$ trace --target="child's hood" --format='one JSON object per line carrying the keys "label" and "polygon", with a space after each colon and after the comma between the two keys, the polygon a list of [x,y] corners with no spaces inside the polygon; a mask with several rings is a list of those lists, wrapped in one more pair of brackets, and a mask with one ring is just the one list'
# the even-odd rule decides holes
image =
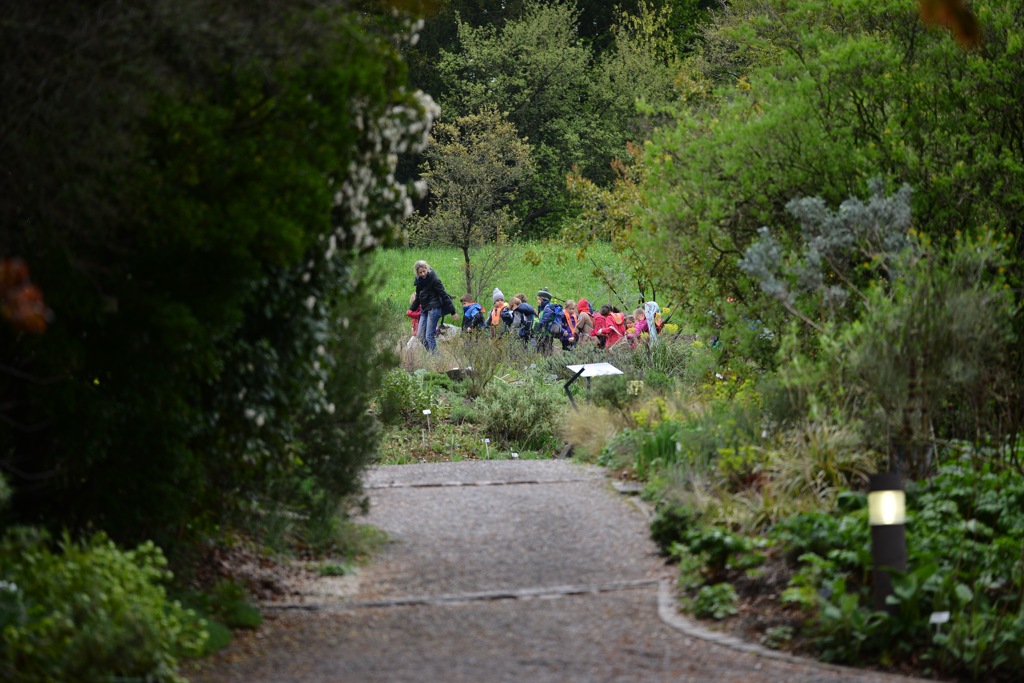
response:
{"label": "child's hood", "polygon": [[612,321],[615,325],[622,325],[624,322],[624,314],[613,312],[609,314],[608,319]]}

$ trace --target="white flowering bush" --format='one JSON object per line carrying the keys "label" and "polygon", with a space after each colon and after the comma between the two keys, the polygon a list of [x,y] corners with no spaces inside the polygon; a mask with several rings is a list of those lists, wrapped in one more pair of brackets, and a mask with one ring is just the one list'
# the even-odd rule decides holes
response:
{"label": "white flowering bush", "polygon": [[[394,240],[421,187],[395,177],[399,157],[422,151],[439,109],[428,96],[408,89],[401,47],[414,39],[418,25],[384,11],[352,10],[347,3],[212,3],[157,0],[132,9],[111,0],[70,0],[44,22],[63,42],[59,56],[33,33],[13,29],[42,21],[37,2],[14,0],[5,7],[12,21],[0,27],[0,50],[11,67],[0,86],[0,101],[12,111],[46,110],[54,116],[25,118],[24,136],[12,141],[7,172],[35,189],[9,203],[6,250],[29,258],[58,324],[32,339],[0,333],[0,351],[14,373],[0,388],[0,402],[16,429],[0,430],[0,456],[14,492],[9,509],[14,520],[42,520],[49,528],[102,528],[120,542],[151,538],[165,545],[282,511],[292,520],[336,516],[340,499],[358,487],[359,473],[375,452],[376,430],[367,410],[372,389],[391,362],[373,343],[376,331],[365,254]],[[61,83],[29,97],[32,84]]]}

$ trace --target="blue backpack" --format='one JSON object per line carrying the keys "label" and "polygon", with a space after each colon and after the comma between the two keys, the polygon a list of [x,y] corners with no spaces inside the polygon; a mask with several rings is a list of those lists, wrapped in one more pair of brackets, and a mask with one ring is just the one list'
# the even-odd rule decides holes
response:
{"label": "blue backpack", "polygon": [[486,313],[483,308],[479,303],[473,303],[467,307],[464,307],[463,329],[482,329],[485,325],[485,321],[484,317]]}
{"label": "blue backpack", "polygon": [[[563,332],[567,330],[566,318],[562,306],[555,303],[550,303],[547,308],[552,312],[552,318],[547,327],[547,331],[552,337],[559,338],[563,337]],[[545,309],[545,314],[549,311]]]}

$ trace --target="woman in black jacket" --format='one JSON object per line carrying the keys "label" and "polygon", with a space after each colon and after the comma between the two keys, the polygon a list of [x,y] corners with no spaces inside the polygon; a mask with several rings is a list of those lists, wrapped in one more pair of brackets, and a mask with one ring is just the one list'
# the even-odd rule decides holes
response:
{"label": "woman in black jacket", "polygon": [[454,305],[447,293],[441,280],[427,262],[420,260],[415,263],[414,268],[416,276],[414,283],[416,291],[416,297],[411,307],[413,311],[418,305],[421,310],[417,335],[424,347],[431,352],[436,352],[436,344],[435,333],[439,319],[446,313],[454,313]]}

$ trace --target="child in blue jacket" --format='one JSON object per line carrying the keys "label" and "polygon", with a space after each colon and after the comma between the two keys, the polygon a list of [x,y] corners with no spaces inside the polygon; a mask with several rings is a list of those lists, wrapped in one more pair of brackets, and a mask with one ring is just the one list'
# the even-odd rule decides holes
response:
{"label": "child in blue jacket", "polygon": [[485,315],[486,313],[481,305],[473,301],[473,297],[469,294],[464,294],[460,300],[462,304],[463,312],[462,323],[461,327],[463,332],[474,330],[482,330],[485,326]]}

